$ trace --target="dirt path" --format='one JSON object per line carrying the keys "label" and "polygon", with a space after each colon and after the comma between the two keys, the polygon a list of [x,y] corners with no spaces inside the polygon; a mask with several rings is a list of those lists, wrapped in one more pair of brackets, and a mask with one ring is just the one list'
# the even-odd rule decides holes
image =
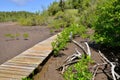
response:
{"label": "dirt path", "polygon": [[[50,58],[43,67],[41,71],[42,72],[40,72],[34,76],[34,80],[64,80],[63,76],[60,74],[61,73],[56,70],[56,69],[62,65],[67,56],[68,56],[74,53],[75,50],[73,49],[77,48],[81,51],[80,48],[79,48],[74,44],[73,43],[69,43],[66,50],[60,52],[61,56],[57,57],[55,57],[51,56]],[[107,75],[101,70],[105,67],[100,67],[100,68],[96,76],[95,80],[112,80],[108,78]],[[98,54],[95,50],[91,48],[92,55],[92,59],[96,62],[94,63],[102,63],[102,62]],[[75,40],[79,42],[82,41],[83,41],[85,40],[78,37],[75,39]],[[108,69],[107,71],[109,71]]]}
{"label": "dirt path", "polygon": [[[22,26],[15,24],[17,23],[13,23],[9,22],[11,23],[0,23],[0,64],[1,64],[17,55],[29,48],[36,44],[37,43],[48,38],[48,37],[52,36],[50,32],[50,29],[48,27],[42,26]],[[19,38],[18,40],[14,39],[12,39],[8,37],[4,36],[7,34],[20,34]],[[23,36],[23,34],[28,34],[29,38],[28,36],[28,40],[25,40]]]}

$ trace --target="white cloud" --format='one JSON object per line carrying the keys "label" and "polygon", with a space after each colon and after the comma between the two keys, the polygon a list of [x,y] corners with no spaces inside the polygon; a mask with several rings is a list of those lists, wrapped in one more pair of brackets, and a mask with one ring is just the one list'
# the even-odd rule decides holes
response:
{"label": "white cloud", "polygon": [[33,0],[10,0],[13,2],[17,4],[18,5],[24,5],[28,2]]}

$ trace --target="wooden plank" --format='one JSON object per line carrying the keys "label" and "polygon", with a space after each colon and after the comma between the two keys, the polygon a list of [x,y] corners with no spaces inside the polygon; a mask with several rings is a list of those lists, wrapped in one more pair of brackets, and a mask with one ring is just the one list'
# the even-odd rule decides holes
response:
{"label": "wooden plank", "polygon": [[26,77],[27,76],[19,75],[18,75],[14,73],[15,74],[8,73],[4,72],[6,73],[0,73],[0,79],[1,77],[4,78],[8,78],[21,79]]}
{"label": "wooden plank", "polygon": [[30,68],[28,67],[35,68],[37,67],[37,64],[32,64],[26,63],[22,63],[15,61],[17,62],[7,62],[3,64],[9,66],[10,66],[10,65],[22,67],[27,67]]}
{"label": "wooden plank", "polygon": [[4,63],[5,64],[0,65],[0,66],[5,67],[16,68],[16,67],[21,69],[30,70],[31,70],[31,71],[35,69],[34,67],[28,67],[22,66],[12,65],[8,65]]}
{"label": "wooden plank", "polygon": [[[48,57],[42,54],[40,55],[38,53],[37,54],[35,53],[34,54],[23,54],[23,55],[20,55],[21,57],[38,58],[42,60],[42,59],[45,59],[47,57]],[[42,56],[43,55],[43,56]]]}
{"label": "wooden plank", "polygon": [[8,66],[0,66],[0,70],[8,70],[12,71],[10,70],[15,71],[20,71],[27,72],[25,71],[30,72],[33,71],[31,69],[23,68],[14,67]]}
{"label": "wooden plank", "polygon": [[31,73],[28,71],[20,71],[16,70],[16,71],[13,70],[1,69],[0,70],[1,75],[2,73],[7,74],[14,74],[12,75],[16,74],[15,75],[27,76]]}
{"label": "wooden plank", "polygon": [[47,57],[50,53],[50,51],[45,51],[43,52],[26,52],[20,55],[21,56],[35,56],[38,57],[36,56],[41,57]]}
{"label": "wooden plank", "polygon": [[42,63],[43,60],[52,52],[52,48],[51,43],[54,39],[55,41],[55,39],[57,35],[54,36],[49,38],[48,39],[41,42],[37,44],[31,48],[25,51],[19,55],[6,62],[1,65],[0,66],[0,80],[20,80],[25,77],[26,77],[32,73],[32,70],[33,72],[35,68],[36,69],[40,63]]}
{"label": "wooden plank", "polygon": [[37,51],[33,49],[30,49],[26,51],[22,54],[29,53],[39,53],[44,54],[40,52],[43,52],[49,54],[53,51],[49,50],[46,50],[42,51],[44,50],[39,50]]}
{"label": "wooden plank", "polygon": [[21,62],[25,63],[23,62],[27,63],[31,63],[32,65],[32,63],[36,64],[42,62],[42,59],[43,61],[44,57],[39,58],[27,57],[23,56],[25,57],[21,56],[18,56],[20,57],[17,57],[8,61],[9,62],[14,62],[12,61],[16,62],[14,61],[18,62],[17,61]]}
{"label": "wooden plank", "polygon": [[12,78],[0,77],[0,80],[20,80],[22,79]]}
{"label": "wooden plank", "polygon": [[32,50],[41,51],[50,50],[51,52],[52,48],[53,47],[45,46],[35,46],[30,49]]}

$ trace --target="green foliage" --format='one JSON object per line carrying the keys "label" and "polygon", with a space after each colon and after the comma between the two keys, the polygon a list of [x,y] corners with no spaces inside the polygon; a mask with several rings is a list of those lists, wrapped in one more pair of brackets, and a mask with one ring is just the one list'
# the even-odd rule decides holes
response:
{"label": "green foliage", "polygon": [[58,2],[54,2],[48,7],[48,11],[49,15],[55,15],[57,12],[61,10],[59,6],[59,3]]}
{"label": "green foliage", "polygon": [[[9,34],[5,34],[4,36],[10,38],[10,39],[14,39],[19,40],[19,38],[21,34],[17,33],[16,34],[12,34],[8,33]],[[27,40],[28,40],[29,34],[28,33],[24,33],[23,36],[24,39]]]}
{"label": "green foliage", "polygon": [[109,46],[120,46],[120,22],[119,24],[120,20],[120,1],[118,0],[110,0],[105,3],[104,4],[104,5],[98,7],[98,18],[95,24],[94,23],[95,29],[95,34],[94,38],[96,42],[103,44],[105,44]]}
{"label": "green foliage", "polygon": [[[57,13],[56,14],[54,18],[49,25],[53,27],[53,28],[58,30],[62,28],[69,27],[71,24],[76,23],[77,23],[76,17],[77,11],[78,10],[71,9],[73,10],[69,10],[63,11],[65,12],[60,11]],[[69,13],[69,14],[68,15],[68,13]]]}
{"label": "green foliage", "polygon": [[96,13],[98,4],[100,3],[103,1],[101,0],[101,2],[100,2],[97,0],[81,0],[80,5],[82,7],[78,8],[78,10],[80,17],[79,15],[80,21],[79,19],[80,23],[81,24],[87,27],[92,27],[94,22],[95,22],[97,18],[97,14]]}
{"label": "green foliage", "polygon": [[19,20],[19,24],[23,25],[24,26],[35,26],[36,25],[35,20],[35,18],[33,17],[29,18],[20,18]]}
{"label": "green foliage", "polygon": [[19,38],[20,34],[18,33],[15,34],[16,40],[20,39]]}
{"label": "green foliage", "polygon": [[48,12],[46,11],[41,12],[43,13],[38,13],[38,12],[34,15],[30,16],[26,18],[23,17],[18,20],[19,24],[22,25],[27,26],[31,26],[42,25],[46,25],[48,22]]}
{"label": "green foliage", "polygon": [[65,1],[64,0],[60,0],[59,5],[61,9],[62,12],[64,12],[65,8]]}
{"label": "green foliage", "polygon": [[22,80],[33,80],[30,78],[22,78]]}
{"label": "green foliage", "polygon": [[67,44],[70,40],[70,34],[72,33],[73,38],[75,35],[81,35],[85,33],[86,29],[85,27],[80,25],[72,24],[71,26],[64,29],[57,37],[56,41],[52,42],[52,44],[54,56],[57,56],[59,53],[59,51],[65,48]]}
{"label": "green foliage", "polygon": [[24,33],[23,36],[25,40],[28,40],[29,34],[28,33]]}
{"label": "green foliage", "polygon": [[27,18],[33,15],[36,15],[33,13],[23,11],[19,11],[17,12],[13,11],[11,12],[0,12],[0,22],[2,22],[13,21],[14,22],[19,20],[19,18]]}
{"label": "green foliage", "polygon": [[17,22],[21,25],[28,26],[43,25],[47,24],[48,11],[47,13],[47,11],[43,11],[42,13],[39,12],[33,13],[22,11],[18,11],[20,12],[0,12],[0,22],[4,22],[11,21]]}
{"label": "green foliage", "polygon": [[6,37],[13,39],[15,38],[15,35],[13,34],[5,34]]}
{"label": "green foliage", "polygon": [[65,80],[91,80],[92,78],[92,73],[88,70],[88,66],[91,62],[92,64],[92,61],[90,57],[88,55],[87,58],[84,58],[84,55],[81,60],[77,63],[75,65],[71,66],[66,70],[68,71],[65,71],[64,76]]}

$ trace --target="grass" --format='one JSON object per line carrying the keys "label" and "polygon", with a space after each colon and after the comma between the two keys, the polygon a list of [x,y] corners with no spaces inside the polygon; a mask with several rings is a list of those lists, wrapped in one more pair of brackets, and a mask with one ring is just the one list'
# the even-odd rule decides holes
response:
{"label": "grass", "polygon": [[23,34],[24,40],[28,40],[29,34],[27,33],[25,33]]}
{"label": "grass", "polygon": [[[19,37],[22,35],[18,33],[14,34],[7,33],[9,34],[5,34],[4,36],[10,39],[12,39],[15,40],[13,39],[19,40]],[[24,40],[28,40],[29,36],[29,34],[28,33],[24,33],[23,36]]]}

